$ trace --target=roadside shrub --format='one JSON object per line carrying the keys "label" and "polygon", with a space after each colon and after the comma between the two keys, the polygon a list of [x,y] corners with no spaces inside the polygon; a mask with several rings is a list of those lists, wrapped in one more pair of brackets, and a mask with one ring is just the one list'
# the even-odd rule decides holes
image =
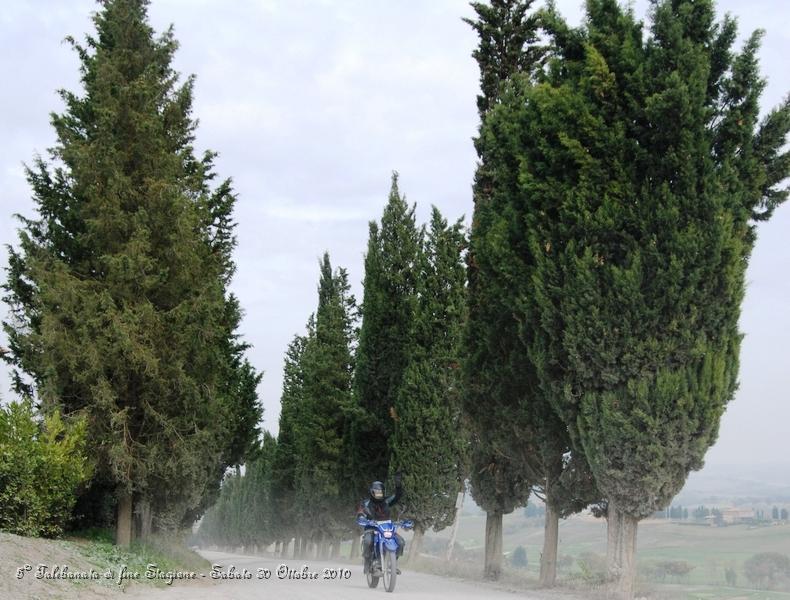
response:
{"label": "roadside shrub", "polygon": [[725,570],[725,580],[728,586],[733,587],[737,586],[737,571],[732,567],[728,566]]}
{"label": "roadside shrub", "polygon": [[608,580],[608,575],[605,557],[591,552],[586,552],[581,554],[577,562],[580,572],[578,576],[586,586],[594,588],[605,584]]}
{"label": "roadside shrub", "polygon": [[773,589],[782,588],[790,586],[790,558],[786,555],[774,552],[767,552],[757,554],[748,559],[744,562],[743,569],[744,574],[749,581],[757,587],[767,589]]}
{"label": "roadside shrub", "polygon": [[511,563],[513,567],[520,568],[526,568],[528,564],[527,554],[525,548],[520,545],[515,548],[512,554],[511,559]]}
{"label": "roadside shrub", "polygon": [[52,537],[60,535],[70,518],[78,487],[90,478],[90,467],[85,453],[86,423],[83,418],[67,425],[58,413],[47,416],[42,422],[37,421],[30,400],[25,400],[0,407],[0,529],[20,535]]}

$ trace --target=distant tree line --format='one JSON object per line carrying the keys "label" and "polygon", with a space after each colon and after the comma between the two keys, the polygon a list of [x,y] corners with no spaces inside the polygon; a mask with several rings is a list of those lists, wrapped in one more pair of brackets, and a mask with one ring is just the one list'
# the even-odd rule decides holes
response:
{"label": "distant tree line", "polygon": [[[674,520],[686,520],[690,518],[700,521],[704,520],[709,517],[713,517],[718,521],[722,521],[723,517],[722,509],[716,507],[708,507],[704,505],[700,505],[689,512],[688,507],[678,506],[674,505],[663,511],[658,511],[652,515],[656,518],[666,518]],[[770,512],[770,520],[777,521],[783,521],[788,519],[788,509],[783,507],[773,506]],[[741,520],[748,519],[759,521],[766,520],[766,513],[764,509],[753,509],[754,517],[740,517]]]}
{"label": "distant tree line", "polygon": [[[307,321],[306,334],[295,336],[286,353],[278,439],[267,437],[259,454],[248,463],[245,475],[229,475],[219,500],[202,521],[199,536],[203,541],[231,546],[275,544],[280,555],[336,555],[343,540],[359,541],[353,516],[370,483],[401,471],[407,493],[404,509],[415,522],[413,553],[418,553],[422,536],[427,529],[441,530],[455,520],[456,498],[467,474],[468,439],[461,412],[460,342],[465,313],[463,252],[467,241],[460,221],[448,223],[434,207],[429,224],[417,227],[414,206],[409,206],[401,193],[395,173],[381,221],[370,223],[368,249],[365,259],[365,300],[360,308],[349,292],[348,274],[343,268],[333,269],[327,252],[320,261],[317,308]],[[269,499],[265,517],[239,520],[252,496]]]}

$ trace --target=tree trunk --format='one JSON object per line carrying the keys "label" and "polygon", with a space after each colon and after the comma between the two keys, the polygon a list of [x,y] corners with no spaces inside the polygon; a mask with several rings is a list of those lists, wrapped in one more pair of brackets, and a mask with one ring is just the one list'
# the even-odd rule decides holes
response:
{"label": "tree trunk", "polygon": [[611,596],[620,600],[631,600],[633,596],[636,567],[635,559],[638,519],[621,511],[611,499],[608,504],[607,525],[607,567],[610,584]]}
{"label": "tree trunk", "polygon": [[558,513],[550,503],[546,501],[545,511],[544,541],[540,564],[540,585],[543,587],[553,587],[556,580],[556,574],[558,543],[558,535],[559,517]]}
{"label": "tree trunk", "polygon": [[319,543],[319,555],[321,560],[325,560],[328,558],[329,548],[329,541],[326,537],[322,537]]}
{"label": "tree trunk", "polygon": [[310,557],[317,560],[320,558],[320,539],[313,539],[311,542],[311,546],[309,554]]}
{"label": "tree trunk", "polygon": [[301,537],[297,535],[294,538],[292,554],[292,559],[296,559],[300,557],[301,541]]}
{"label": "tree trunk", "polygon": [[340,558],[340,548],[341,550],[342,539],[338,537],[334,539],[332,545],[331,558],[334,560]]}
{"label": "tree trunk", "polygon": [[488,511],[486,517],[485,554],[484,579],[497,581],[501,575],[502,555],[502,513],[498,511]]}
{"label": "tree trunk", "polygon": [[149,539],[152,532],[152,514],[150,502],[147,498],[141,498],[137,503],[135,510],[138,512],[140,521],[139,538],[143,540]]}
{"label": "tree trunk", "polygon": [[351,560],[357,560],[360,556],[360,535],[355,532],[352,537],[352,541],[349,559]]}
{"label": "tree trunk", "polygon": [[465,488],[459,494],[459,500],[457,500],[456,507],[455,517],[451,528],[451,532],[447,547],[445,559],[449,562],[452,558],[458,530],[463,504],[465,497]]}
{"label": "tree trunk", "polygon": [[283,540],[281,544],[281,548],[280,557],[283,558],[287,558],[290,542],[291,544],[291,540],[292,539],[288,538]]}
{"label": "tree trunk", "polygon": [[132,495],[124,491],[118,492],[116,527],[116,545],[126,547],[130,545],[132,533],[132,518],[133,514],[132,509]]}
{"label": "tree trunk", "polygon": [[274,555],[276,556],[280,556],[280,554],[282,547],[282,543],[279,539],[275,542],[274,549]]}
{"label": "tree trunk", "polygon": [[424,535],[424,528],[415,525],[414,534],[411,542],[411,546],[408,553],[408,563],[412,566],[419,557],[423,543]]}

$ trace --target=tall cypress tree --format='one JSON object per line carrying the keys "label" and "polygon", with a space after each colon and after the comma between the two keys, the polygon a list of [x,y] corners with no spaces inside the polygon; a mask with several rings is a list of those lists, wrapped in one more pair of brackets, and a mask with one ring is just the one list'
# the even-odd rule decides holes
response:
{"label": "tall cypress tree", "polygon": [[244,348],[234,337],[239,308],[225,290],[233,271],[231,252],[234,245],[232,210],[235,200],[228,181],[212,189],[214,154],[208,153],[198,160],[192,151],[195,123],[190,117],[193,78],[180,85],[170,65],[177,46],[171,28],[157,39],[148,24],[145,0],[109,0],[94,18],[97,33],[84,47],[71,40],[80,58],[84,96],[62,91],[66,112],[51,116],[58,140],[48,163],[39,158],[27,172],[39,218],[22,220],[19,249],[10,251],[6,299],[11,305],[12,319],[5,324],[20,392],[37,395],[44,408],[57,406],[67,413],[86,411],[97,469],[93,489],[101,497],[95,505],[117,504],[117,542],[129,543],[134,500],[160,528],[175,527],[202,510],[215,491],[228,460],[238,462],[253,437],[260,413],[254,390],[258,377],[242,357]]}
{"label": "tall cypress tree", "polygon": [[766,219],[789,192],[779,186],[790,170],[790,155],[782,150],[790,127],[790,105],[787,101],[758,124],[758,98],[763,87],[756,60],[760,34],[751,36],[740,53],[731,52],[737,29],[730,18],[716,24],[712,1],[657,1],[647,39],[632,14],[610,0],[588,1],[586,25],[572,31],[555,15],[549,26],[558,51],[543,85],[527,85],[518,104],[518,164],[535,268],[533,278],[543,335],[537,336],[534,351],[542,382],[554,389],[549,396],[568,427],[576,447],[582,449],[608,505],[608,562],[617,595],[632,597],[637,521],[666,506],[683,485],[690,470],[700,468],[706,451],[716,438],[720,416],[736,390],[740,335],[738,325],[746,265],[755,240],[755,222]]}
{"label": "tall cypress tree", "polygon": [[[343,464],[346,460],[344,442],[347,414],[351,411],[352,397],[352,346],[354,342],[356,306],[351,294],[346,271],[342,268],[333,273],[328,253],[322,259],[314,331],[307,340],[302,358],[303,378],[303,403],[299,410],[299,423],[296,431],[297,467],[295,484],[297,509],[304,515],[308,515],[316,525],[315,530],[333,537],[335,542],[352,524],[347,494],[343,486]],[[324,543],[328,541],[327,537],[318,541]]]}
{"label": "tall cypress tree", "polygon": [[519,73],[531,74],[538,66],[542,52],[535,45],[538,23],[534,14],[529,14],[532,0],[497,0],[488,5],[471,3],[477,14],[477,20],[466,20],[478,34],[480,42],[473,54],[480,69],[481,94],[477,102],[481,120],[481,135],[474,139],[479,158],[474,185],[474,209],[468,256],[468,321],[465,330],[465,381],[464,408],[472,431],[474,451],[471,456],[471,494],[487,513],[484,575],[497,580],[501,570],[502,516],[526,504],[532,486],[540,483],[539,466],[532,451],[535,443],[531,420],[521,406],[532,386],[529,365],[525,364],[511,296],[521,274],[511,246],[507,194],[495,194],[497,178],[502,171],[515,170],[515,165],[498,163],[488,150],[483,129],[491,111],[497,105],[507,79]]}
{"label": "tall cypress tree", "polygon": [[499,353],[497,380],[491,383],[508,390],[507,401],[499,410],[503,424],[497,425],[509,437],[498,442],[501,452],[509,445],[508,457],[522,456],[522,468],[533,483],[534,491],[546,504],[544,546],[541,554],[540,583],[545,587],[555,583],[560,518],[564,518],[600,499],[582,449],[574,447],[566,425],[556,413],[551,396],[553,389],[549,373],[539,371],[544,360],[538,339],[543,333],[533,277],[535,260],[531,246],[533,233],[530,228],[529,201],[522,192],[520,150],[522,131],[519,126],[525,96],[519,89],[532,87],[536,78],[515,73],[501,88],[498,102],[487,115],[481,127],[478,148],[485,160],[488,229],[479,228],[475,240],[480,251],[476,254],[482,275],[480,293],[495,297],[500,307],[494,314],[489,300],[481,309],[481,317],[496,319],[497,328],[490,333]]}
{"label": "tall cypress tree", "polygon": [[393,431],[393,411],[413,344],[413,326],[416,308],[417,263],[420,246],[420,233],[415,225],[414,207],[409,207],[398,188],[398,175],[394,172],[388,201],[381,218],[381,225],[371,221],[367,253],[365,259],[364,294],[354,381],[355,402],[359,410],[349,437],[355,473],[359,476],[356,493],[362,495],[372,480],[383,480],[388,472],[389,456],[388,440]]}
{"label": "tall cypress tree", "polygon": [[297,459],[296,438],[299,421],[299,411],[304,399],[304,369],[302,363],[307,339],[303,336],[296,335],[288,347],[284,363],[283,382],[277,441],[272,467],[272,500],[278,523],[280,540],[285,547],[293,535],[297,537],[300,533],[294,507],[296,484],[296,465]]}
{"label": "tall cypress tree", "polygon": [[465,315],[465,271],[462,258],[465,240],[461,220],[450,226],[434,206],[423,250],[420,255],[417,288],[419,296],[415,318],[414,344],[394,408],[394,432],[390,438],[391,472],[403,471],[409,517],[415,521],[415,534],[409,556],[417,556],[424,532],[431,527],[437,532],[453,522],[456,496],[466,475],[465,454],[468,441],[461,423],[461,401],[462,385],[460,367],[461,338]]}

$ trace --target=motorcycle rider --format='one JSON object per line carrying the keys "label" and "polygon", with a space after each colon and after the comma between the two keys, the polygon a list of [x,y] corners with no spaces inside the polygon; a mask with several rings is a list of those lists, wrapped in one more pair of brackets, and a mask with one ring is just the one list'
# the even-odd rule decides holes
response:
{"label": "motorcycle rider", "polygon": [[[399,502],[403,495],[402,480],[402,474],[399,472],[394,475],[395,493],[389,497],[385,497],[385,491],[384,484],[380,481],[373,481],[369,489],[369,497],[360,502],[357,512],[357,516],[363,516],[368,519],[379,521],[390,520],[390,507]],[[373,553],[374,529],[366,526],[363,537],[362,550],[364,561],[364,574],[370,570]],[[406,543],[400,534],[395,533],[398,544],[397,557],[401,556]]]}

